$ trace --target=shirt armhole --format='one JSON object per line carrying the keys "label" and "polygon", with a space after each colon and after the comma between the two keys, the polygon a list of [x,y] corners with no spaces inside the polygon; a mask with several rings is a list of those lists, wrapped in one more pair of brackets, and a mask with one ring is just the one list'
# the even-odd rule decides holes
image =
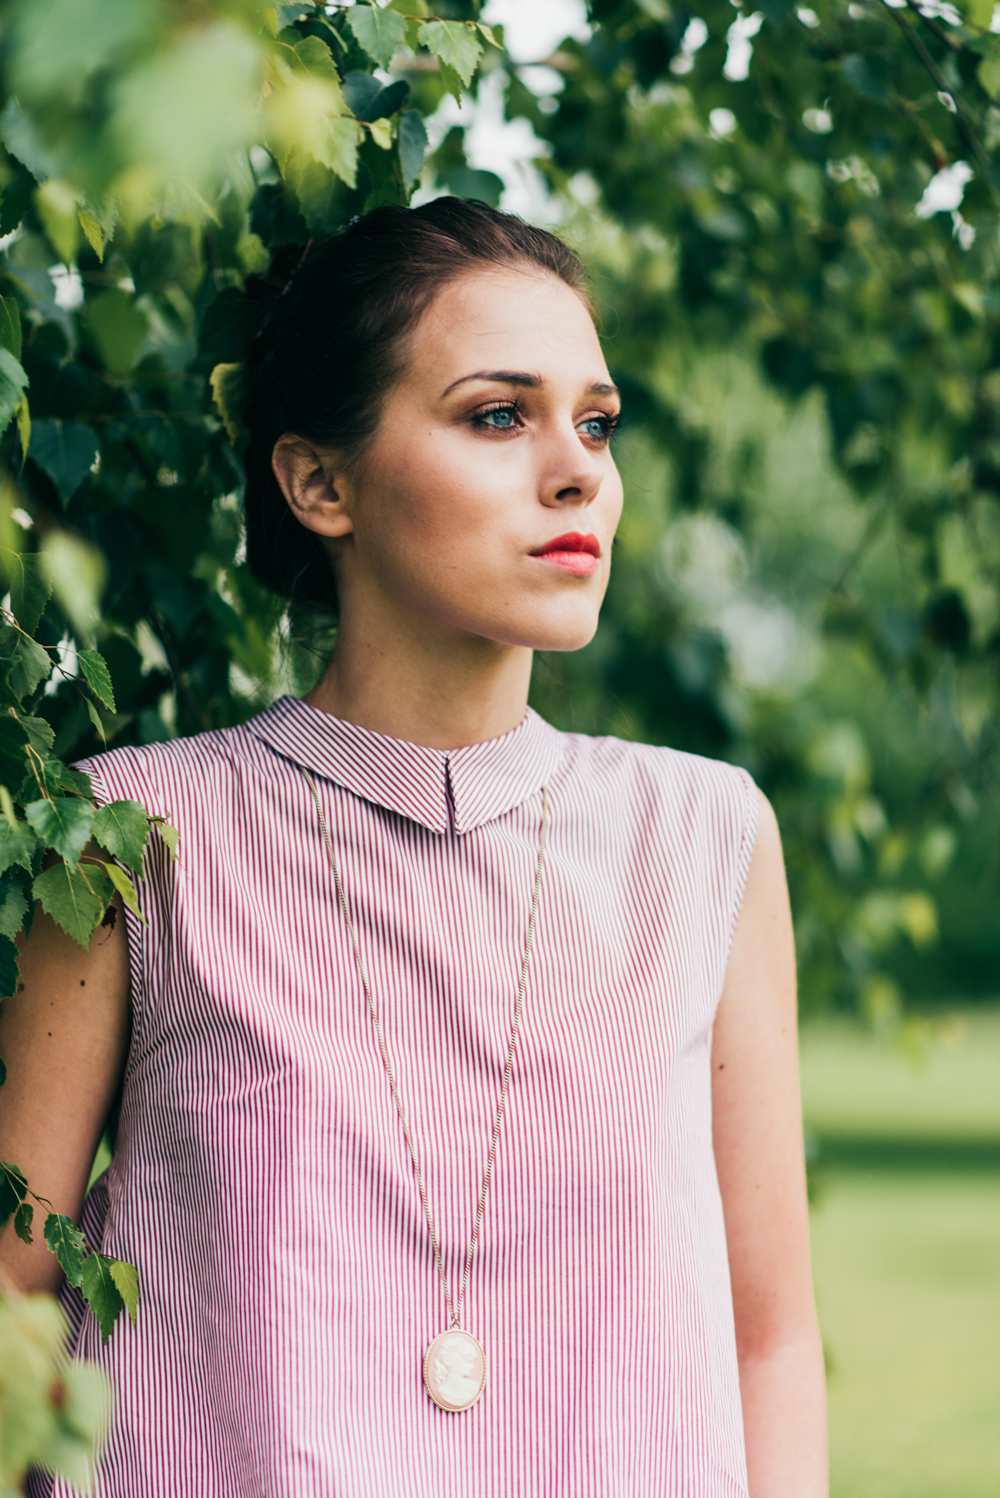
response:
{"label": "shirt armhole", "polygon": [[[120,906],[124,916],[129,957],[130,1002],[132,1016],[132,1044],[140,1030],[145,1009],[145,956],[144,927],[139,917],[122,902]],[[120,798],[110,791],[95,760],[88,759],[77,762],[72,768],[87,774],[91,782],[94,800],[100,808]],[[143,879],[137,879],[132,871],[122,866],[125,873],[133,880],[139,904],[143,904]],[[148,845],[144,864],[148,865]]]}
{"label": "shirt armhole", "polygon": [[741,768],[738,770],[743,794],[743,811],[742,828],[735,870],[733,900],[727,936],[726,955],[727,965],[734,938],[756,840],[759,820],[759,798],[757,786],[747,771]]}

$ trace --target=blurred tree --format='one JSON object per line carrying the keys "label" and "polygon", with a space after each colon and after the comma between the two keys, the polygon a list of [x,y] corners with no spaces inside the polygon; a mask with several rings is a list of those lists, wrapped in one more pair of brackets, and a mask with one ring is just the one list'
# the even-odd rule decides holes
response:
{"label": "blurred tree", "polygon": [[857,0],[797,8],[788,0],[769,0],[751,15],[722,0],[682,8],[654,0],[594,0],[592,40],[567,42],[547,60],[551,93],[538,99],[511,68],[507,111],[527,117],[552,154],[539,160],[596,272],[613,368],[625,394],[627,424],[620,448],[631,498],[600,638],[577,658],[549,664],[535,697],[559,719],[743,759],[775,801],[786,836],[805,1005],[857,1004],[887,1022],[904,1006],[996,992],[1000,962],[998,720],[1000,701],[1000,238],[998,231],[1000,53],[988,4]]}

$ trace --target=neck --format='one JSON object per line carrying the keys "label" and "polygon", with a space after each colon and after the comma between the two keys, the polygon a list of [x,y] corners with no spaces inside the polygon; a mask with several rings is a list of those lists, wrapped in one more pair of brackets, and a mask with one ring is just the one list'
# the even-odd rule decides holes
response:
{"label": "neck", "polygon": [[441,633],[427,620],[418,621],[416,627],[386,628],[384,620],[369,623],[341,616],[335,652],[319,682],[305,699],[310,705],[343,720],[393,738],[446,751],[498,737],[519,726],[525,715],[532,660],[532,650],[455,632]]}

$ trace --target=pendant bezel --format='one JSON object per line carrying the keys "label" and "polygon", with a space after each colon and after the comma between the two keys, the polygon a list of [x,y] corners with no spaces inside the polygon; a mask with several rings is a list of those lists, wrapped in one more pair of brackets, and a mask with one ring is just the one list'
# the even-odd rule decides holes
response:
{"label": "pendant bezel", "polygon": [[[484,1393],[486,1385],[486,1357],[482,1345],[474,1335],[461,1327],[452,1327],[437,1335],[429,1345],[423,1361],[423,1380],[428,1395],[438,1408],[449,1414],[463,1413],[474,1407]],[[432,1386],[431,1365],[436,1351],[440,1352],[442,1344],[446,1345],[456,1339],[471,1343],[479,1362],[478,1387],[474,1375],[465,1375],[466,1382],[476,1389],[465,1399],[448,1399],[447,1395]]]}

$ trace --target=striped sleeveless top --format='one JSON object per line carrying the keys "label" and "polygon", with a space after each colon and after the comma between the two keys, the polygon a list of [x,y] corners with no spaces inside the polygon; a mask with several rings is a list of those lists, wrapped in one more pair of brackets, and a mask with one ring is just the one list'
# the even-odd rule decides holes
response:
{"label": "striped sleeveless top", "polygon": [[[116,1392],[113,1418],[96,1479],[97,1498],[599,1498],[746,1498],[746,1475],[727,1249],[712,1149],[710,1050],[713,1023],[756,831],[756,790],[743,770],[666,749],[558,733],[533,712],[507,736],[447,753],[384,738],[286,697],[245,726],[151,747],[119,749],[86,763],[99,800],[133,797],[180,828],[179,862],[154,838],[139,895],[147,925],[128,917],[134,1018],[112,1166],[90,1193],[84,1217],[91,1243],[138,1266],[141,1294],[137,1327],[119,1321],[108,1344],[68,1290],[76,1356],[103,1366]],[[483,1399],[462,1415],[437,1409],[422,1386],[423,1354],[448,1318],[419,1199],[302,765],[314,776],[422,1167],[450,1283],[460,1282],[501,1081],[528,921],[546,785],[551,817],[535,939],[508,1104],[462,1319],[485,1347],[488,1372]],[[70,1493],[64,1482],[34,1477],[34,1496]]]}

